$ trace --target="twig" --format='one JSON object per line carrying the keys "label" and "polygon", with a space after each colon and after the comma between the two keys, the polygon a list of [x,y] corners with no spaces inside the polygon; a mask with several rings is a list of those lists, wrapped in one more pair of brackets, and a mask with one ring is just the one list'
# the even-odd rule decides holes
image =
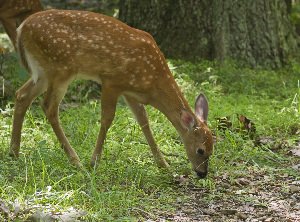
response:
{"label": "twig", "polygon": [[144,210],[139,208],[134,207],[133,209],[132,207],[132,211],[137,211],[143,214],[143,216],[146,216],[152,219],[156,219],[156,216],[155,215]]}

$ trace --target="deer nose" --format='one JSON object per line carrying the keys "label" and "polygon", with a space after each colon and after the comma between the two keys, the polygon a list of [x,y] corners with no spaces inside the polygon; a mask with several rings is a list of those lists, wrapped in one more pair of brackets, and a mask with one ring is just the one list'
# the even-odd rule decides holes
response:
{"label": "deer nose", "polygon": [[207,172],[208,171],[204,172],[197,171],[196,173],[198,177],[202,179],[206,177],[207,176]]}

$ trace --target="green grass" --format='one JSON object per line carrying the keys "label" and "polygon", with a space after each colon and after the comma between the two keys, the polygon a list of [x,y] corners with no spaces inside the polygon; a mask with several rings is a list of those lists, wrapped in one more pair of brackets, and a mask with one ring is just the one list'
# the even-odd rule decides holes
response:
{"label": "green grass", "polygon": [[[71,207],[88,212],[83,221],[142,221],[148,218],[157,219],[159,213],[167,212],[171,213],[175,210],[174,203],[180,198],[184,200],[189,198],[186,194],[186,188],[177,184],[174,180],[174,175],[190,174],[192,186],[208,190],[203,202],[222,197],[216,190],[216,178],[225,174],[229,175],[230,180],[255,171],[261,171],[267,174],[286,173],[299,178],[299,175],[289,167],[296,160],[286,155],[285,148],[275,153],[269,145],[259,147],[255,146],[253,141],[238,132],[228,130],[224,132],[218,132],[216,117],[230,116],[234,126],[238,128],[236,113],[247,115],[256,125],[258,136],[271,136],[279,140],[284,140],[292,144],[298,139],[299,135],[291,135],[291,127],[299,127],[299,102],[300,90],[297,82],[299,77],[300,65],[295,63],[280,71],[243,69],[231,63],[222,66],[209,62],[195,64],[178,61],[171,61],[170,65],[176,77],[191,105],[199,92],[205,92],[210,103],[209,125],[220,140],[216,144],[214,154],[210,161],[210,172],[207,179],[199,180],[193,177],[183,146],[175,130],[163,115],[152,108],[147,107],[152,128],[157,142],[163,151],[172,155],[166,157],[171,165],[170,170],[163,170],[156,167],[145,139],[129,110],[122,101],[119,103],[115,120],[108,133],[103,157],[98,168],[94,169],[87,168],[89,163],[99,129],[100,108],[98,102],[89,99],[76,106],[64,106],[60,115],[66,134],[87,169],[80,171],[71,166],[38,105],[34,104],[26,116],[22,137],[21,156],[16,162],[7,156],[9,144],[12,119],[12,111],[7,106],[0,115],[0,200],[4,201],[13,210],[13,203],[18,202],[23,210],[29,210],[19,215],[21,221],[37,209],[48,212],[63,211]],[[0,211],[0,220],[4,217]],[[73,85],[70,89],[78,89]],[[71,97],[72,91],[66,96]]]}

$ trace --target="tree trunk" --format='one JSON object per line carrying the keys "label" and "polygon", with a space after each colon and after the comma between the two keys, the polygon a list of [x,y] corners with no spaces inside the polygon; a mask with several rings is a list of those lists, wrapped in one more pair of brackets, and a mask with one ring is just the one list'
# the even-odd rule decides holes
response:
{"label": "tree trunk", "polygon": [[280,67],[287,62],[287,59],[296,51],[297,43],[293,28],[289,20],[286,1],[278,0],[171,0],[120,0],[120,11],[119,16],[121,20],[134,27],[150,32],[156,40],[167,57],[193,59],[197,58],[210,59],[216,59],[222,61],[229,59],[234,59],[252,66],[257,66]]}
{"label": "tree trunk", "polygon": [[45,8],[53,8],[77,10],[85,10],[97,12],[101,12],[101,13],[113,16],[115,13],[115,9],[119,8],[118,7],[118,0],[41,0]]}

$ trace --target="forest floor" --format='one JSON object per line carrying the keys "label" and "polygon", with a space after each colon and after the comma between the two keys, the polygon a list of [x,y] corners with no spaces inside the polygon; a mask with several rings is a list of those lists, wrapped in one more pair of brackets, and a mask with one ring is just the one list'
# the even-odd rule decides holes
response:
{"label": "forest floor", "polygon": [[[147,107],[152,130],[159,146],[165,154],[170,166],[169,170],[160,169],[155,165],[147,144],[142,133],[124,102],[120,101],[114,122],[107,135],[104,153],[98,168],[90,169],[88,165],[98,132],[100,107],[95,97],[99,96],[97,85],[80,81],[70,86],[69,91],[60,108],[60,117],[67,136],[80,157],[84,166],[83,170],[74,169],[69,163],[43,113],[36,101],[27,113],[23,128],[20,158],[16,161],[8,157],[13,109],[13,100],[11,95],[0,101],[0,221],[144,221],[153,222],[176,221],[180,222],[213,221],[221,222],[234,221],[265,221],[300,221],[300,104],[299,63],[293,63],[281,70],[271,70],[239,68],[236,64],[225,64],[221,67],[211,62],[190,63],[179,61],[171,61],[169,65],[186,97],[191,105],[199,92],[204,92],[209,100],[210,110],[208,123],[214,134],[216,140],[214,153],[210,159],[209,173],[207,178],[199,179],[194,176],[186,156],[185,151],[176,131],[164,116],[154,109]],[[4,61],[1,72],[12,89],[24,82],[24,72],[17,64],[15,55],[11,54]]]}
{"label": "forest floor", "polygon": [[[158,221],[198,222],[199,221],[208,222],[212,221],[216,222],[231,221],[249,221],[254,222],[263,221],[267,222],[284,221],[289,222],[300,221],[300,181],[294,177],[287,174],[282,174],[279,172],[275,172],[271,175],[264,170],[252,168],[239,178],[231,182],[226,172],[223,176],[215,177],[214,179],[216,186],[212,194],[211,190],[195,187],[186,180],[182,186],[181,193],[184,189],[186,198],[184,201],[178,198],[175,208],[175,214],[157,211],[156,213],[161,216]],[[298,166],[287,166],[284,167],[292,167],[296,168]]]}

